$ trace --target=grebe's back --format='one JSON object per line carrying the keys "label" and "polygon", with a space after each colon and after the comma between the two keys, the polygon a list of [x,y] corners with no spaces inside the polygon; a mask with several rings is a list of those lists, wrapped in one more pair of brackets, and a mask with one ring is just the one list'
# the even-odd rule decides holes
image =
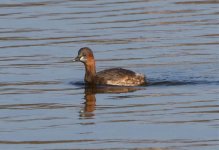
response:
{"label": "grebe's back", "polygon": [[102,70],[104,71],[97,72],[96,77],[96,82],[99,84],[113,85],[126,86],[133,86],[144,85],[146,84],[145,77],[143,74],[136,73],[130,70],[125,69],[121,68],[111,68],[113,69]]}

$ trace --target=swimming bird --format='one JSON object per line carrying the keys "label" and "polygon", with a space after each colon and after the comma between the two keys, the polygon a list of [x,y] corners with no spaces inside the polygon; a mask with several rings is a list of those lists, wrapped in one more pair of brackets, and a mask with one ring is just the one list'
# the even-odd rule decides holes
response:
{"label": "swimming bird", "polygon": [[77,58],[76,56],[73,60],[74,61],[78,61],[83,63],[85,67],[85,73],[84,80],[86,84],[93,85],[108,85],[127,86],[133,86],[146,85],[146,77],[142,74],[133,72],[133,71],[121,68],[113,68],[105,70],[98,72],[96,72],[96,68],[95,61],[93,53],[91,49],[87,47],[82,47],[78,52]]}

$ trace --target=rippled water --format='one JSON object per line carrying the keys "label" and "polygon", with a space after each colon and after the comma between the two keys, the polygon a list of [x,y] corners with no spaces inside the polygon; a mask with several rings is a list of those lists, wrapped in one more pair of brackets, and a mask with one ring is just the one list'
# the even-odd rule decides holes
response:
{"label": "rippled water", "polygon": [[[15,1],[5,0],[0,3],[0,149],[119,149],[176,150],[194,150],[198,149],[213,150],[219,148],[219,95],[219,78],[218,55],[219,35],[218,0],[170,0],[166,1],[158,0],[114,0],[106,1],[86,0],[82,1],[58,0],[25,0]],[[76,55],[79,48],[87,46],[93,49],[97,62],[97,70],[113,67],[122,67],[146,74],[149,82],[149,86],[129,88],[111,87],[87,88],[83,86],[84,67],[81,63],[72,63],[72,57]]]}

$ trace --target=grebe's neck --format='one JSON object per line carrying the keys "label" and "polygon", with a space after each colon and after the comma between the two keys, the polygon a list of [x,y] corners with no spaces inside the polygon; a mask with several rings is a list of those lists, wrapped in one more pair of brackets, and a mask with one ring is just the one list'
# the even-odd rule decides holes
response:
{"label": "grebe's neck", "polygon": [[88,61],[85,65],[85,68],[86,70],[84,79],[86,83],[87,83],[91,84],[95,82],[96,71],[95,60],[90,60],[92,61]]}

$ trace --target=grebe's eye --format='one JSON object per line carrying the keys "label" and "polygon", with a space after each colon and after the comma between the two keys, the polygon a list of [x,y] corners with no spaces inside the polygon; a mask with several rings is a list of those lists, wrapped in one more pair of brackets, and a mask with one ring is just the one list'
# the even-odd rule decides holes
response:
{"label": "grebe's eye", "polygon": [[87,54],[83,53],[82,56],[86,57],[86,55]]}

